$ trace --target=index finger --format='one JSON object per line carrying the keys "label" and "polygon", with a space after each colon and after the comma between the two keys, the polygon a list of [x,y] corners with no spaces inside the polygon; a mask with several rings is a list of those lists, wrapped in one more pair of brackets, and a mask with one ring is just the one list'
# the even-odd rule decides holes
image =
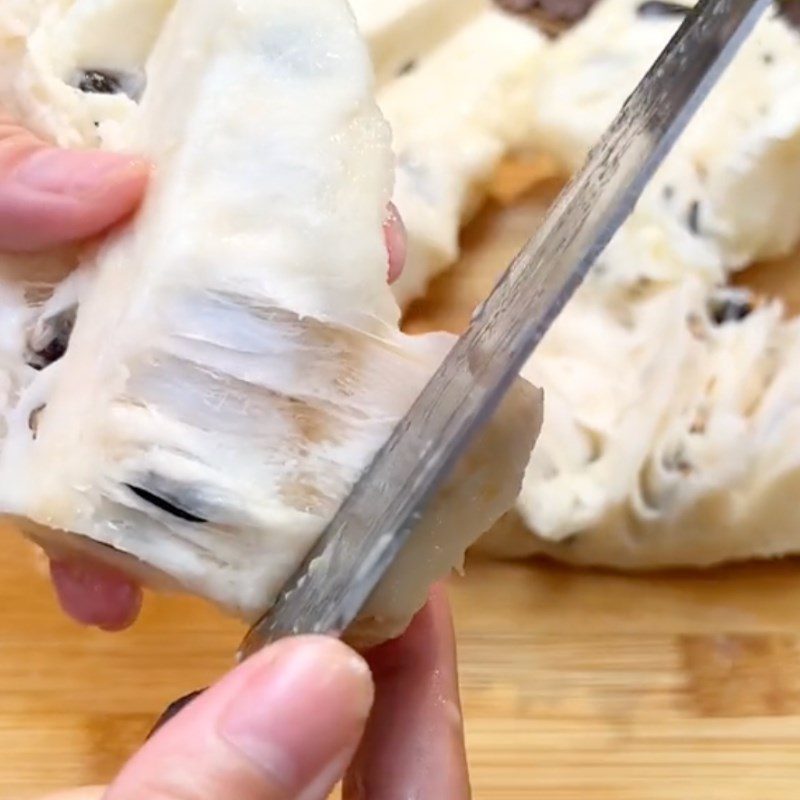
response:
{"label": "index finger", "polygon": [[104,151],[59,149],[40,140],[0,111],[0,250],[14,252],[39,251],[91,237],[102,232],[131,213],[141,200],[147,183],[149,167],[143,160]]}
{"label": "index finger", "polygon": [[397,640],[380,646],[367,655],[376,688],[376,698],[363,742],[344,782],[343,800],[405,800],[410,797],[426,800],[468,800],[470,792],[458,683],[455,639],[449,605],[443,588],[435,587],[428,603],[417,616],[405,634]]}

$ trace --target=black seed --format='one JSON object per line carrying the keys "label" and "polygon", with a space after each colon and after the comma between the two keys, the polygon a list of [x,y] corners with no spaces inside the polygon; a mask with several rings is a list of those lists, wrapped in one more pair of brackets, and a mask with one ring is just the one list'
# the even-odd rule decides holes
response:
{"label": "black seed", "polygon": [[46,405],[42,404],[36,408],[30,413],[28,421],[29,427],[33,435],[32,437],[34,440],[37,438],[39,417],[46,407]]}
{"label": "black seed", "polygon": [[66,352],[77,315],[77,305],[74,305],[45,320],[38,324],[30,343],[26,360],[28,365],[38,370],[42,370],[59,360]]}
{"label": "black seed", "polygon": [[205,523],[209,521],[175,505],[170,501],[151,492],[146,489],[129,484],[125,484],[127,488],[142,500],[177,518],[188,522],[197,523]]}
{"label": "black seed", "polygon": [[406,75],[412,72],[416,68],[417,64],[416,60],[412,59],[400,67],[397,73],[398,77]]}
{"label": "black seed", "polygon": [[497,4],[506,11],[522,14],[534,14],[552,23],[562,23],[570,24],[576,22],[585,16],[597,0],[496,0]]}
{"label": "black seed", "polygon": [[664,456],[662,460],[663,467],[667,470],[687,474],[691,473],[693,469],[692,463],[688,460],[682,449]]}
{"label": "black seed", "polygon": [[118,73],[109,72],[97,70],[86,70],[81,72],[77,85],[77,88],[86,93],[109,94],[118,94],[123,93],[121,78]]}
{"label": "black seed", "polygon": [[711,320],[717,325],[722,325],[741,321],[747,318],[754,310],[753,300],[744,292],[723,294],[712,298],[708,302],[708,313]]}
{"label": "black seed", "polygon": [[668,184],[663,187],[663,196],[666,201],[669,201],[673,199],[675,192],[674,187]]}
{"label": "black seed", "polygon": [[118,71],[102,69],[86,69],[78,70],[70,81],[70,85],[81,91],[86,93],[110,95],[124,94],[134,100],[139,100],[144,89],[145,82],[143,76]]}
{"label": "black seed", "polygon": [[670,2],[663,0],[646,0],[637,7],[637,12],[639,16],[646,18],[681,16],[686,16],[691,9],[683,4],[675,2]]}
{"label": "black seed", "polygon": [[700,234],[700,218],[701,206],[699,201],[694,201],[690,204],[687,218],[687,222],[689,229],[693,234],[698,235]]}
{"label": "black seed", "polygon": [[41,370],[61,359],[66,351],[66,346],[59,339],[54,339],[48,346],[41,350],[34,352],[27,363],[36,370]]}
{"label": "black seed", "polygon": [[768,64],[768,65],[773,63],[774,61],[774,57],[771,53],[767,52],[763,54],[762,55],[762,59],[763,63]]}

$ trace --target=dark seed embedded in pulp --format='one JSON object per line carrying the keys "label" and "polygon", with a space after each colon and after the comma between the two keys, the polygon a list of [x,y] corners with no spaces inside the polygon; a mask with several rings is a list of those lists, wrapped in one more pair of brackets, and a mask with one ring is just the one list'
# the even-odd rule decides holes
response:
{"label": "dark seed embedded in pulp", "polygon": [[642,17],[649,18],[662,17],[685,16],[691,9],[685,5],[675,2],[670,2],[663,0],[646,0],[637,7],[637,13]]}
{"label": "dark seed embedded in pulp", "polygon": [[534,13],[550,21],[569,24],[576,22],[585,16],[598,0],[495,0],[501,8],[514,13]]}
{"label": "dark seed embedded in pulp", "polygon": [[700,232],[700,218],[701,206],[699,201],[694,201],[690,204],[687,219],[687,223],[690,230],[693,234],[698,235]]}
{"label": "dark seed embedded in pulp", "polygon": [[708,303],[708,315],[717,326],[744,320],[754,311],[753,299],[741,292],[724,294],[711,298]]}
{"label": "dark seed embedded in pulp", "polygon": [[118,74],[96,70],[87,70],[82,72],[78,83],[78,87],[81,91],[89,93],[108,94],[114,94],[123,93],[122,83]]}
{"label": "dark seed embedded in pulp", "polygon": [[171,501],[148,490],[138,486],[126,484],[127,488],[142,500],[177,518],[188,522],[199,523],[206,523],[208,520],[194,514],[187,510],[176,505]]}
{"label": "dark seed embedded in pulp", "polygon": [[410,73],[416,68],[417,64],[416,60],[412,59],[404,64],[399,68],[397,72],[397,76],[400,77],[406,75]]}
{"label": "dark seed embedded in pulp", "polygon": [[143,75],[113,70],[88,68],[76,72],[69,84],[85,93],[109,95],[124,94],[134,100],[138,101],[143,93],[145,82]]}
{"label": "dark seed embedded in pulp", "polygon": [[77,305],[73,305],[46,319],[38,324],[30,341],[26,361],[34,369],[41,370],[58,361],[66,352],[77,315]]}
{"label": "dark seed embedded in pulp", "polygon": [[37,438],[39,417],[46,407],[43,403],[37,407],[30,413],[28,421],[29,427],[32,433],[32,437],[34,440]]}

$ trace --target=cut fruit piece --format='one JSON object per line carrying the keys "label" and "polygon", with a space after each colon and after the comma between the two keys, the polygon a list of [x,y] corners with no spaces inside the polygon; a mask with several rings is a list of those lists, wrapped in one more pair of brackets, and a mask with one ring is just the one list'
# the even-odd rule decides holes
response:
{"label": "cut fruit piece", "polygon": [[522,374],[545,388],[545,422],[529,466],[515,513],[507,515],[481,542],[477,549],[495,556],[522,557],[543,553],[570,563],[628,569],[700,566],[741,559],[773,557],[800,552],[799,518],[793,497],[800,483],[800,379],[796,366],[800,353],[800,320],[785,321],[782,307],[737,288],[710,288],[699,277],[661,283],[647,279],[628,286],[605,282],[606,256],[559,318]]}
{"label": "cut fruit piece", "polygon": [[[108,109],[116,124],[112,146],[146,155],[156,165],[148,196],[136,219],[82,259],[82,267],[37,311],[39,337],[56,340],[63,326],[48,324],[78,309],[66,352],[42,370],[18,366],[21,379],[11,400],[0,463],[0,507],[57,556],[83,552],[154,584],[194,592],[251,621],[268,608],[348,491],[437,366],[452,341],[447,336],[407,337],[398,331],[399,310],[387,284],[383,222],[393,183],[389,129],[373,101],[370,60],[344,0],[210,0],[178,0],[153,41],[138,102],[123,93],[124,116]],[[353,637],[364,643],[398,633],[424,601],[429,584],[460,563],[464,549],[512,505],[540,420],[540,396],[522,381],[420,524],[412,544],[372,599]],[[97,95],[61,85],[49,95],[55,103],[72,91],[76,99],[74,119],[101,111]],[[53,135],[71,126],[61,116],[41,115]],[[8,338],[8,360],[16,365],[21,343]],[[34,37],[64,28],[53,18]],[[15,332],[26,333],[34,319],[24,318]],[[61,70],[45,84],[68,80]],[[93,65],[107,75],[107,63]]]}
{"label": "cut fruit piece", "polygon": [[494,171],[507,151],[522,139],[533,80],[546,43],[542,35],[532,27],[496,9],[480,15],[422,61],[412,72],[392,82],[379,93],[379,105],[391,124],[398,161],[394,199],[408,230],[408,256],[404,273],[393,288],[401,307],[423,294],[431,278],[453,263],[458,255],[458,237],[460,228],[481,205]]}
{"label": "cut fruit piece", "polygon": [[[611,245],[608,262],[623,280],[637,280],[626,269],[644,270],[655,280],[674,279],[680,271],[704,276],[709,283],[719,282],[730,272],[759,260],[789,254],[800,239],[800,34],[773,13],[765,15],[645,191],[631,219]],[[554,43],[542,63],[531,105],[533,116],[532,144],[559,156],[568,172],[578,168],[636,85],[683,20],[683,13],[656,13],[640,0],[603,0],[586,19]]]}
{"label": "cut fruit piece", "polygon": [[[800,459],[796,452],[800,398],[793,362],[798,356],[798,322],[784,323],[779,305],[756,306],[751,299],[718,287],[732,272],[756,259],[792,251],[800,237],[800,38],[780,18],[766,16],[646,190],[638,206],[596,264],[585,285],[556,322],[523,374],[543,385],[547,399],[544,428],[525,478],[516,514],[508,517],[481,545],[492,552],[511,555],[545,552],[571,562],[629,568],[700,565],[742,558],[780,555],[800,550],[796,517],[786,511],[800,476]],[[666,14],[636,0],[606,0],[582,23],[553,44],[538,78],[532,141],[557,154],[568,168],[576,168],[684,17],[680,8]]]}
{"label": "cut fruit piece", "polygon": [[[542,380],[548,393],[547,421],[518,504],[518,517],[510,514],[480,546],[496,555],[519,556],[542,553],[573,563],[629,569],[700,566],[745,559],[777,557],[800,552],[797,494],[800,489],[800,386],[800,321],[783,322],[780,304],[757,305],[740,292],[708,295],[704,288],[653,286],[631,306],[629,322],[601,318],[602,310],[572,305],[571,314],[584,316],[583,329],[574,320],[570,330],[585,343],[592,332],[605,345],[591,372],[585,364],[571,364],[565,348],[560,358],[551,350],[528,375]],[[583,376],[582,386],[560,384],[565,393],[555,397],[547,370],[570,370]],[[590,391],[596,404],[575,398]],[[625,396],[624,406],[611,395]]]}
{"label": "cut fruit piece", "polygon": [[472,18],[491,5],[492,0],[349,0],[360,28],[370,47],[378,83],[383,84],[412,69],[420,59],[439,44],[451,36]]}

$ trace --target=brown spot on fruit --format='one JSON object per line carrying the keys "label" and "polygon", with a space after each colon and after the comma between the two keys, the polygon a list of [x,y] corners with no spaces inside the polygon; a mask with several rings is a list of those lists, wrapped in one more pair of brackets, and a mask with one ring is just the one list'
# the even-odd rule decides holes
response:
{"label": "brown spot on fruit", "polygon": [[302,512],[321,516],[332,515],[336,510],[336,503],[332,498],[325,495],[322,490],[314,485],[312,476],[300,477],[285,481],[280,490],[281,498],[287,505]]}
{"label": "brown spot on fruit", "polygon": [[318,444],[325,441],[331,441],[333,437],[332,425],[327,412],[295,398],[288,398],[288,404],[289,412],[292,420],[300,434],[302,441],[312,444]]}

